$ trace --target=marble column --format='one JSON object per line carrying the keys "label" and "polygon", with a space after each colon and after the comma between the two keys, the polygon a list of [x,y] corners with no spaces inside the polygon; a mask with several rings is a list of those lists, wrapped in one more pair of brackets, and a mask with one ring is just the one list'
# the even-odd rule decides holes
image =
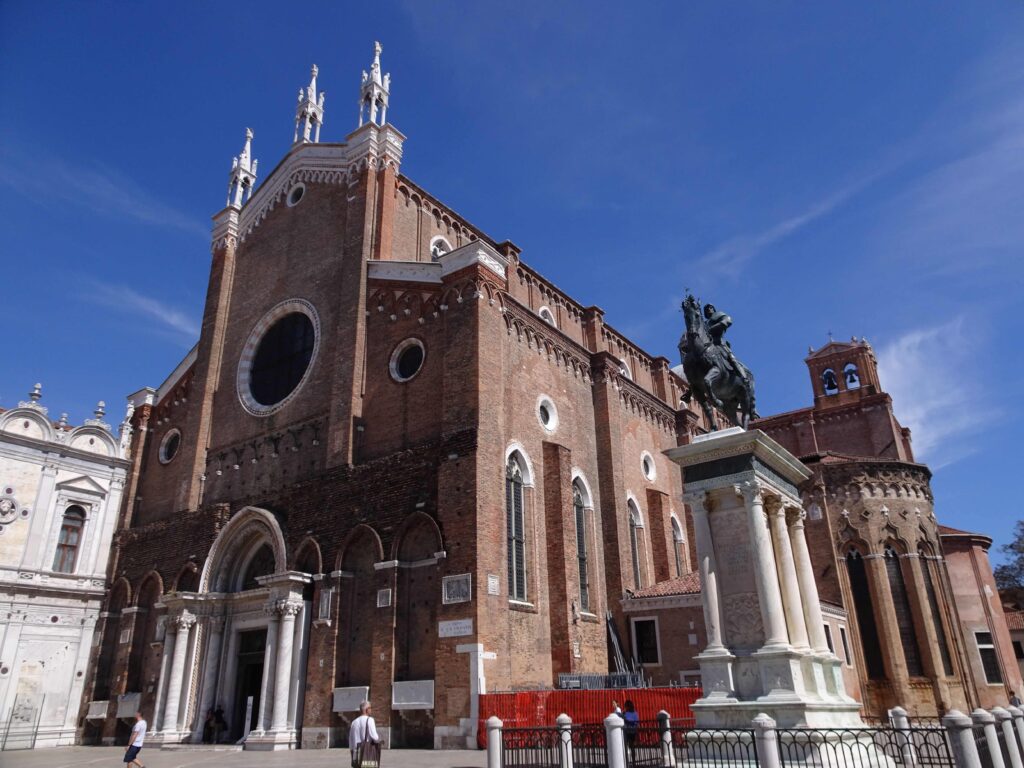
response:
{"label": "marble column", "polygon": [[769,497],[765,501],[773,542],[782,594],[786,621],[791,643],[798,650],[805,651],[809,649],[807,628],[802,604],[793,551],[786,518],[786,509],[779,497]]}
{"label": "marble column", "polygon": [[799,590],[801,594],[808,640],[813,651],[818,654],[831,654],[824,629],[824,623],[819,596],[805,534],[806,511],[793,507],[787,509],[788,514],[789,532]]}
{"label": "marble column", "polygon": [[207,621],[209,635],[206,645],[205,660],[200,707],[196,721],[199,725],[199,733],[201,737],[207,711],[214,709],[217,690],[218,673],[220,666],[221,649],[225,618],[221,616],[210,616]]}
{"label": "marble column", "polygon": [[302,601],[295,599],[284,599],[277,602],[275,609],[280,616],[280,625],[278,631],[278,648],[276,662],[276,674],[273,702],[271,731],[283,731],[287,729],[289,696],[292,673],[292,657],[295,628],[295,618],[302,608]]}
{"label": "marble column", "polygon": [[717,579],[717,566],[709,519],[711,501],[709,494],[703,492],[695,494],[687,494],[685,500],[690,505],[694,524],[703,596],[703,604],[708,644],[704,651],[716,652],[725,650],[722,629],[722,609]]}
{"label": "marble column", "polygon": [[274,672],[276,658],[280,620],[272,605],[268,605],[263,609],[271,615],[268,623],[264,656],[263,678],[261,682],[261,693],[258,713],[255,730],[263,732],[269,729],[269,722],[272,711],[272,703],[271,698],[274,692],[276,676]]}
{"label": "marble column", "polygon": [[763,505],[763,490],[756,481],[747,481],[737,487],[744,497],[756,585],[758,593],[765,635],[765,649],[789,648],[789,640],[775,560]]}
{"label": "marble column", "polygon": [[175,642],[167,690],[167,695],[162,728],[164,732],[176,732],[178,728],[179,702],[183,684],[189,642],[189,635],[191,628],[196,622],[196,616],[184,611],[181,615],[168,620],[168,628],[175,628]]}

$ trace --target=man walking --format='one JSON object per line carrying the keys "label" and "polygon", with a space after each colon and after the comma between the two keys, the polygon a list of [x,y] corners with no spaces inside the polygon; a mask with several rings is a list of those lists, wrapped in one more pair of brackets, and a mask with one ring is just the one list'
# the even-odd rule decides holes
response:
{"label": "man walking", "polygon": [[145,735],[148,725],[143,716],[141,711],[136,711],[135,715],[136,721],[133,727],[129,740],[129,745],[126,750],[123,762],[140,768],[144,768],[143,763],[138,759],[138,755],[143,745]]}
{"label": "man walking", "polygon": [[368,742],[375,745],[379,743],[379,737],[375,726],[375,722],[371,714],[372,710],[370,702],[364,700],[360,705],[360,716],[353,721],[349,733],[349,745],[351,756],[351,765],[355,768],[362,768],[364,754],[363,744]]}

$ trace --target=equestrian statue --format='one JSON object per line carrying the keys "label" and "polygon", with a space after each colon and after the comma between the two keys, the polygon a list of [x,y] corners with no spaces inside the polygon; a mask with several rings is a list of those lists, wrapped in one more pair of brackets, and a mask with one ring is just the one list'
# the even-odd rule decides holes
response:
{"label": "equestrian statue", "polygon": [[732,318],[709,303],[702,307],[700,301],[688,293],[682,305],[687,330],[679,340],[679,350],[685,376],[690,386],[690,393],[684,398],[688,403],[691,396],[695,397],[701,407],[712,430],[718,430],[715,409],[722,413],[734,425],[746,429],[751,418],[758,418],[755,407],[754,378],[750,371],[735,357],[728,342],[723,340],[723,336],[732,323]]}

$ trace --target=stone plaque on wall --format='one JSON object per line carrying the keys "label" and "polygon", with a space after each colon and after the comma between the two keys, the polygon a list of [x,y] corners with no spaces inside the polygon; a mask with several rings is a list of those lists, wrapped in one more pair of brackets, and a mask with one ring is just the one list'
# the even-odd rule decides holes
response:
{"label": "stone plaque on wall", "polygon": [[334,688],[333,693],[333,701],[332,712],[358,712],[362,702],[369,699],[369,686],[357,686],[355,687]]}
{"label": "stone plaque on wall", "polygon": [[439,621],[438,627],[439,637],[444,638],[471,636],[473,633],[473,619],[460,619],[460,620]]}
{"label": "stone plaque on wall", "polygon": [[129,692],[118,696],[116,717],[129,719],[133,718],[139,707],[141,697],[141,693],[135,692]]}
{"label": "stone plaque on wall", "polygon": [[434,708],[434,680],[422,680],[420,681],[402,681],[393,683],[392,708],[398,710],[429,710]]}
{"label": "stone plaque on wall", "polygon": [[457,603],[468,602],[472,599],[471,583],[471,574],[467,573],[451,576],[447,576],[442,579],[442,596],[444,604],[453,604]]}

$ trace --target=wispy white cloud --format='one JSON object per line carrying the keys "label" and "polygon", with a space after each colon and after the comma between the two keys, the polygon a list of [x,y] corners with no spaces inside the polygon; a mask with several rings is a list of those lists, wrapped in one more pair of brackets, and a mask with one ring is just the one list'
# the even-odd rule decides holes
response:
{"label": "wispy white cloud", "polygon": [[734,277],[738,275],[742,268],[766,249],[784,240],[836,210],[878,177],[877,173],[843,187],[812,204],[799,213],[782,220],[759,232],[731,237],[701,257],[697,263],[698,267],[715,270],[724,275]]}
{"label": "wispy white cloud", "polygon": [[882,346],[878,354],[879,374],[887,392],[893,397],[899,421],[912,430],[914,454],[917,461],[927,461],[934,470],[972,454],[978,447],[973,439],[1000,415],[986,395],[982,381],[986,378],[976,372],[983,370],[982,351],[984,347],[975,333],[969,334],[962,316],[938,325],[910,330]]}
{"label": "wispy white cloud", "polygon": [[133,219],[140,222],[177,230],[207,238],[210,230],[201,221],[166,204],[134,180],[115,170],[99,164],[74,164],[36,150],[8,149],[0,155],[0,183],[10,187],[42,205],[71,204],[108,217]]}
{"label": "wispy white cloud", "polygon": [[169,332],[179,340],[192,344],[199,335],[200,327],[196,319],[184,311],[166,304],[156,299],[141,294],[129,286],[94,283],[81,295],[85,300],[144,319],[154,322],[156,330]]}

